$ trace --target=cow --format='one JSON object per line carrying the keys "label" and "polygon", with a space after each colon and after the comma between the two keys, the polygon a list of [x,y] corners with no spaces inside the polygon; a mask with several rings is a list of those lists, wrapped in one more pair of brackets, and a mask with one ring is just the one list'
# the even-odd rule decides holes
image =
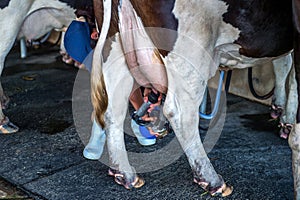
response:
{"label": "cow", "polygon": [[[222,177],[218,175],[209,160],[199,136],[198,125],[199,121],[198,110],[209,78],[213,76],[220,66],[228,66],[232,68],[244,68],[273,61],[289,54],[294,50],[294,58],[297,81],[300,81],[300,50],[299,46],[300,14],[300,0],[243,0],[239,1],[225,0],[192,0],[188,1],[170,0],[118,0],[94,0],[95,14],[101,32],[99,40],[95,49],[91,79],[92,101],[97,121],[106,129],[108,149],[111,163],[109,174],[114,176],[117,183],[122,185],[126,188],[139,188],[144,184],[144,180],[136,174],[135,170],[129,163],[124,142],[123,124],[127,109],[127,100],[134,84],[138,83],[144,86],[166,94],[163,111],[170,123],[180,144],[186,155],[194,175],[194,182],[198,184],[212,195],[220,194],[224,196],[231,194],[232,188],[226,185]],[[300,200],[300,172],[299,168],[300,156],[300,114],[298,106],[297,123],[289,137],[289,143],[293,151],[293,165],[295,185],[295,198]],[[157,79],[154,75],[148,75],[149,71],[153,74],[162,73],[158,77],[166,80]]]}
{"label": "cow", "polygon": [[[87,6],[92,6],[93,4],[92,0],[26,0],[22,1],[16,0],[2,0],[0,3],[0,19],[1,17],[0,25],[1,29],[0,31],[1,35],[0,46],[0,74],[2,73],[4,66],[5,58],[13,46],[16,39],[24,37],[29,40],[40,38],[42,36],[53,29],[61,29],[65,27],[68,27],[71,22],[76,17],[74,12],[76,8]],[[2,109],[6,107],[9,99],[4,93],[0,83],[0,133],[12,133],[18,131],[18,127],[9,121],[8,117],[5,116]]]}

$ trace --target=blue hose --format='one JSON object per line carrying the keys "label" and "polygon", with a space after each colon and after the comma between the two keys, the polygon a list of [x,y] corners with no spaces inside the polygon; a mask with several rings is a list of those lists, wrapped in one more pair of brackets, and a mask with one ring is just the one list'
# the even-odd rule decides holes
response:
{"label": "blue hose", "polygon": [[199,114],[201,118],[209,120],[215,117],[216,113],[217,113],[219,108],[220,100],[222,89],[224,76],[225,72],[223,71],[221,71],[220,74],[219,82],[217,91],[216,98],[213,110],[212,110],[211,114],[206,114],[199,112]]}

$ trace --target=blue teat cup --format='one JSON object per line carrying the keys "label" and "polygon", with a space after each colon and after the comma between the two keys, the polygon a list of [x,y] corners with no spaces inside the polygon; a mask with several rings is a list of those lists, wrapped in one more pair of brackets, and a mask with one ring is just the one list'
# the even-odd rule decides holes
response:
{"label": "blue teat cup", "polygon": [[150,134],[149,130],[144,126],[139,126],[139,129],[142,136],[148,139],[153,139],[157,137],[155,136]]}

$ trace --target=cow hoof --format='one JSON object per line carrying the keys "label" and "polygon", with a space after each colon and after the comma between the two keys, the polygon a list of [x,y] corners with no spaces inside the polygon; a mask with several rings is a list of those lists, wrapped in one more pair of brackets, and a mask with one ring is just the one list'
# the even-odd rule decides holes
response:
{"label": "cow hoof", "polygon": [[128,182],[123,174],[117,170],[112,169],[110,168],[108,172],[108,175],[113,176],[116,183],[123,186],[127,189],[139,188],[143,186],[145,183],[144,179],[140,177],[136,176],[133,182]]}
{"label": "cow hoof", "polygon": [[6,116],[5,119],[3,121],[2,125],[0,125],[0,134],[9,134],[13,133],[18,132],[19,128],[11,122],[9,120]]}
{"label": "cow hoof", "polygon": [[227,186],[224,182],[222,186],[214,188],[210,187],[210,184],[202,179],[194,178],[194,182],[200,186],[203,189],[207,192],[209,192],[211,196],[220,196],[224,197],[228,196],[232,193],[233,189],[233,187],[231,186]]}
{"label": "cow hoof", "polygon": [[291,124],[286,124],[280,123],[280,126],[281,128],[279,132],[279,136],[284,139],[288,139],[288,137],[291,131],[292,131],[293,125]]}
{"label": "cow hoof", "polygon": [[277,119],[278,118],[282,115],[283,109],[281,106],[275,105],[273,104],[271,107],[270,115],[273,119]]}
{"label": "cow hoof", "polygon": [[69,65],[73,65],[74,63],[73,59],[66,53],[67,54],[62,55],[62,61],[67,64]]}
{"label": "cow hoof", "polygon": [[229,186],[224,183],[221,187],[214,192],[211,192],[211,195],[214,196],[220,196],[225,197],[231,195],[233,191],[233,187],[231,186]]}
{"label": "cow hoof", "polygon": [[135,188],[137,189],[140,188],[145,184],[145,180],[143,178],[136,176],[135,180],[133,180],[135,181],[131,183],[131,187],[128,189]]}

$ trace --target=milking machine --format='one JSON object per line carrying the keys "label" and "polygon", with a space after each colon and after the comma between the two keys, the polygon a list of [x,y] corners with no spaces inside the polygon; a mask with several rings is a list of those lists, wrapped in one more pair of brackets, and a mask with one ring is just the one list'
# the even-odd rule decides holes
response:
{"label": "milking machine", "polygon": [[136,121],[136,123],[142,126],[146,126],[151,122],[145,121],[142,118],[147,112],[150,107],[151,104],[154,104],[158,102],[158,97],[159,99],[160,94],[159,92],[155,93],[152,90],[151,92],[148,96],[148,101],[143,103],[139,109],[133,113],[132,118],[132,119]]}
{"label": "milking machine", "polygon": [[[145,121],[141,118],[148,112],[148,108],[149,109],[151,104],[154,104],[158,102],[158,97],[159,99],[160,93],[158,92],[156,93],[152,91],[151,92],[148,96],[148,102],[144,102],[142,105],[138,110],[133,113],[132,118],[135,122],[141,126],[148,128],[151,128],[156,134],[159,138],[161,138],[165,136],[169,132],[168,129],[168,121],[164,115],[163,112],[163,108],[162,104],[158,106],[157,106],[149,113],[149,117],[151,117],[155,120],[151,121]],[[150,136],[148,131],[144,128],[140,129],[141,133],[144,137],[149,138]],[[165,101],[163,97],[162,102]]]}
{"label": "milking machine", "polygon": [[[132,118],[139,126],[140,124],[140,130],[142,135],[147,138],[151,138],[152,136],[147,129],[147,128],[151,128],[156,135],[160,138],[164,137],[169,131],[170,133],[171,128],[168,121],[164,115],[163,112],[163,105],[156,106],[149,114],[149,117],[153,117],[154,121],[145,121],[141,118],[148,112],[148,108],[149,110],[151,104],[154,104],[158,102],[158,97],[159,99],[160,93],[158,92],[156,93],[152,91],[151,92],[148,96],[148,102],[144,102],[140,108],[132,114]],[[207,103],[206,98],[207,92],[206,90],[206,95],[204,96],[203,101],[200,107],[200,109],[199,116],[204,119],[210,120],[214,118],[218,111],[219,107],[222,90],[223,82],[225,74],[225,71],[220,71],[220,75],[216,96],[214,106],[211,113],[209,114],[205,114],[206,106]],[[162,103],[164,100],[163,98]]]}

